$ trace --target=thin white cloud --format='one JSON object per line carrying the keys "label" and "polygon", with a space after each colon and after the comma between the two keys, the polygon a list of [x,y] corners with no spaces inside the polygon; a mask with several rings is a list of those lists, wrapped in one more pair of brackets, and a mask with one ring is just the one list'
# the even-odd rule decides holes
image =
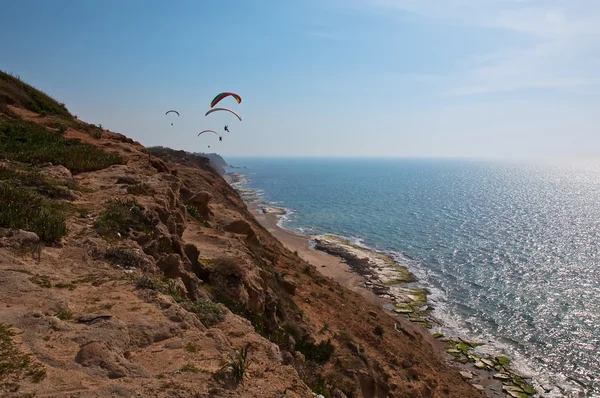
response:
{"label": "thin white cloud", "polygon": [[357,0],[361,9],[379,12],[384,11],[386,15],[418,14],[422,17],[434,19],[439,23],[466,26],[476,29],[500,30],[524,36],[523,44],[518,45],[507,43],[508,49],[492,49],[488,52],[464,59],[454,60],[463,70],[449,82],[450,87],[444,94],[462,95],[504,92],[533,88],[562,89],[573,87],[597,86],[600,78],[600,0],[547,0],[543,2],[534,0]]}

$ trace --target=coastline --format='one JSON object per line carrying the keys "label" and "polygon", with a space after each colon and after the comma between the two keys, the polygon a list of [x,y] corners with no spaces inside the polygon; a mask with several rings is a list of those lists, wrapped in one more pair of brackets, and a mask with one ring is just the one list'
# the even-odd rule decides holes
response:
{"label": "coastline", "polygon": [[287,248],[315,266],[321,273],[360,295],[366,300],[383,308],[405,329],[413,333],[419,333],[429,342],[437,353],[460,369],[464,379],[490,397],[510,397],[525,398],[539,395],[542,390],[546,397],[562,396],[566,391],[555,385],[541,385],[530,377],[514,370],[507,357],[478,348],[486,344],[467,340],[458,336],[447,337],[442,334],[431,330],[444,325],[430,315],[432,308],[428,300],[429,291],[422,287],[406,265],[398,263],[392,256],[349,241],[343,237],[332,235],[305,236],[284,227],[282,223],[291,212],[286,209],[262,202],[262,192],[245,187],[249,182],[244,174],[234,173],[228,175],[227,181],[238,191],[257,220],[264,227]]}

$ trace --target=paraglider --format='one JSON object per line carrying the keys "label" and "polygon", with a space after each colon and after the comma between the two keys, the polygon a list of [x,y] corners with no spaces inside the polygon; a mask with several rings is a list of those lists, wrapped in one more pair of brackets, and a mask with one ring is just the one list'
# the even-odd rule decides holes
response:
{"label": "paraglider", "polygon": [[229,112],[236,116],[240,121],[242,121],[242,117],[239,114],[232,110],[227,108],[213,108],[206,112],[205,116],[207,116],[212,113],[218,111],[224,111]]}
{"label": "paraglider", "polygon": [[228,125],[225,125],[224,128],[225,131],[228,132],[229,132]]}
{"label": "paraglider", "polygon": [[205,131],[201,131],[198,135],[199,136],[204,133],[213,133],[219,137],[219,141],[222,141],[222,136],[219,135],[216,131],[212,130],[203,130]]}
{"label": "paraglider", "polygon": [[229,96],[230,96],[234,97],[238,104],[241,103],[242,99],[238,94],[231,92],[225,92],[218,94],[211,102],[210,107],[212,108],[223,99]]}
{"label": "paraglider", "polygon": [[[166,112],[165,115],[168,115],[169,113],[173,113],[177,114],[178,118],[180,116],[179,112],[175,110],[170,110]],[[171,123],[171,126],[173,126],[173,123]]]}

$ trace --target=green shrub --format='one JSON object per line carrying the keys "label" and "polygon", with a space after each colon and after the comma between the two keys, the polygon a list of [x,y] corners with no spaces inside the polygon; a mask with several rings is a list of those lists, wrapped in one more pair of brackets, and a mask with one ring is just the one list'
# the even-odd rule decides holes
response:
{"label": "green shrub", "polygon": [[153,279],[149,278],[145,275],[144,275],[138,279],[136,283],[136,287],[139,289],[159,290],[163,284],[159,279]]}
{"label": "green shrub", "polygon": [[186,364],[179,370],[182,372],[198,373],[200,371],[195,365],[191,364]]}
{"label": "green shrub", "polygon": [[62,310],[55,316],[61,320],[69,320],[73,319],[73,313],[69,310]]}
{"label": "green shrub", "polygon": [[308,339],[303,339],[296,342],[295,346],[295,350],[300,352],[305,355],[306,359],[313,361],[320,364],[326,363],[330,358],[333,353],[335,348],[332,344],[330,338],[325,342],[321,342],[318,344],[316,344],[312,341]]}
{"label": "green shrub", "polygon": [[214,302],[208,299],[203,298],[199,298],[196,302],[186,302],[183,307],[188,311],[195,313],[204,326],[211,327],[221,322],[225,319],[225,312],[221,306]]}
{"label": "green shrub", "polygon": [[115,237],[119,232],[122,236],[126,234],[131,230],[149,233],[153,226],[150,222],[144,215],[140,206],[135,201],[116,199],[108,202],[106,208],[99,216],[97,220],[93,225],[100,235],[107,237]]}
{"label": "green shrub", "polygon": [[33,361],[31,354],[25,354],[20,351],[17,344],[13,340],[15,333],[8,324],[0,323],[0,395],[5,396],[3,393],[14,392],[15,387],[19,388],[17,382],[26,377],[31,379],[34,383],[38,383],[46,377],[46,369],[44,365]]}
{"label": "green shrub", "polygon": [[45,275],[36,275],[29,278],[29,280],[33,283],[45,288],[51,288],[52,286],[51,282],[49,277]]}
{"label": "green shrub", "polygon": [[138,255],[132,250],[126,248],[120,247],[110,247],[106,252],[104,257],[108,261],[113,264],[118,265],[124,267],[137,268],[140,264],[140,260]]}
{"label": "green shrub", "polygon": [[35,123],[21,120],[5,120],[0,122],[0,157],[15,161],[25,162],[38,165],[49,162],[63,165],[74,173],[99,170],[115,164],[123,164],[124,160],[118,155],[105,152],[90,144],[83,143],[78,140],[64,138],[62,134]]}
{"label": "green shrub", "polygon": [[132,177],[125,176],[127,177],[119,177],[116,182],[118,184],[135,185],[140,183],[140,181]]}
{"label": "green shrub", "polygon": [[170,280],[165,284],[164,284],[160,290],[165,294],[166,294],[172,297],[175,301],[179,303],[185,301],[185,296],[186,296],[185,292],[181,289],[181,287],[176,284],[174,280]]}
{"label": "green shrub", "polygon": [[199,351],[198,347],[193,343],[192,342],[188,342],[185,347],[184,347],[186,351],[191,353],[195,353]]}
{"label": "green shrub", "polygon": [[377,325],[374,329],[374,333],[378,336],[383,336],[384,332],[384,330],[382,326],[381,325]]}
{"label": "green shrub", "polygon": [[192,205],[185,206],[189,215],[198,220],[202,220],[202,217],[200,213],[196,207]]}
{"label": "green shrub", "polygon": [[66,186],[73,187],[73,189],[75,184],[50,180],[46,178],[41,174],[36,172],[16,171],[0,165],[0,180],[7,182],[14,186],[18,186],[29,187],[41,195],[45,196],[52,199],[60,199],[73,200],[76,199]]}
{"label": "green shrub", "polygon": [[50,242],[58,241],[62,237],[67,234],[67,230],[64,217],[57,208],[55,204],[26,188],[0,183],[0,220],[0,226],[21,229],[35,232],[42,240]]}
{"label": "green shrub", "polygon": [[229,360],[225,363],[221,369],[222,371],[228,368],[231,370],[234,381],[239,384],[243,385],[244,381],[245,373],[250,363],[248,356],[249,344],[240,350],[236,352],[236,356],[229,355]]}

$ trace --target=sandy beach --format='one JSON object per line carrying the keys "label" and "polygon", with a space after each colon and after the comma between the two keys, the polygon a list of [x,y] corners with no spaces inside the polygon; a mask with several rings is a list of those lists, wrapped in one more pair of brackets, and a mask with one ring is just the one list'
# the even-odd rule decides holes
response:
{"label": "sandy beach", "polygon": [[306,261],[314,265],[325,276],[329,277],[349,289],[359,294],[371,303],[375,303],[382,306],[388,301],[379,297],[363,286],[365,281],[364,278],[352,272],[349,266],[338,257],[328,254],[324,252],[311,249],[309,237],[301,236],[289,230],[279,227],[278,224],[280,213],[276,212],[263,213],[259,204],[251,203],[247,206],[252,212],[256,219],[288,249],[293,252],[297,252],[300,257]]}

